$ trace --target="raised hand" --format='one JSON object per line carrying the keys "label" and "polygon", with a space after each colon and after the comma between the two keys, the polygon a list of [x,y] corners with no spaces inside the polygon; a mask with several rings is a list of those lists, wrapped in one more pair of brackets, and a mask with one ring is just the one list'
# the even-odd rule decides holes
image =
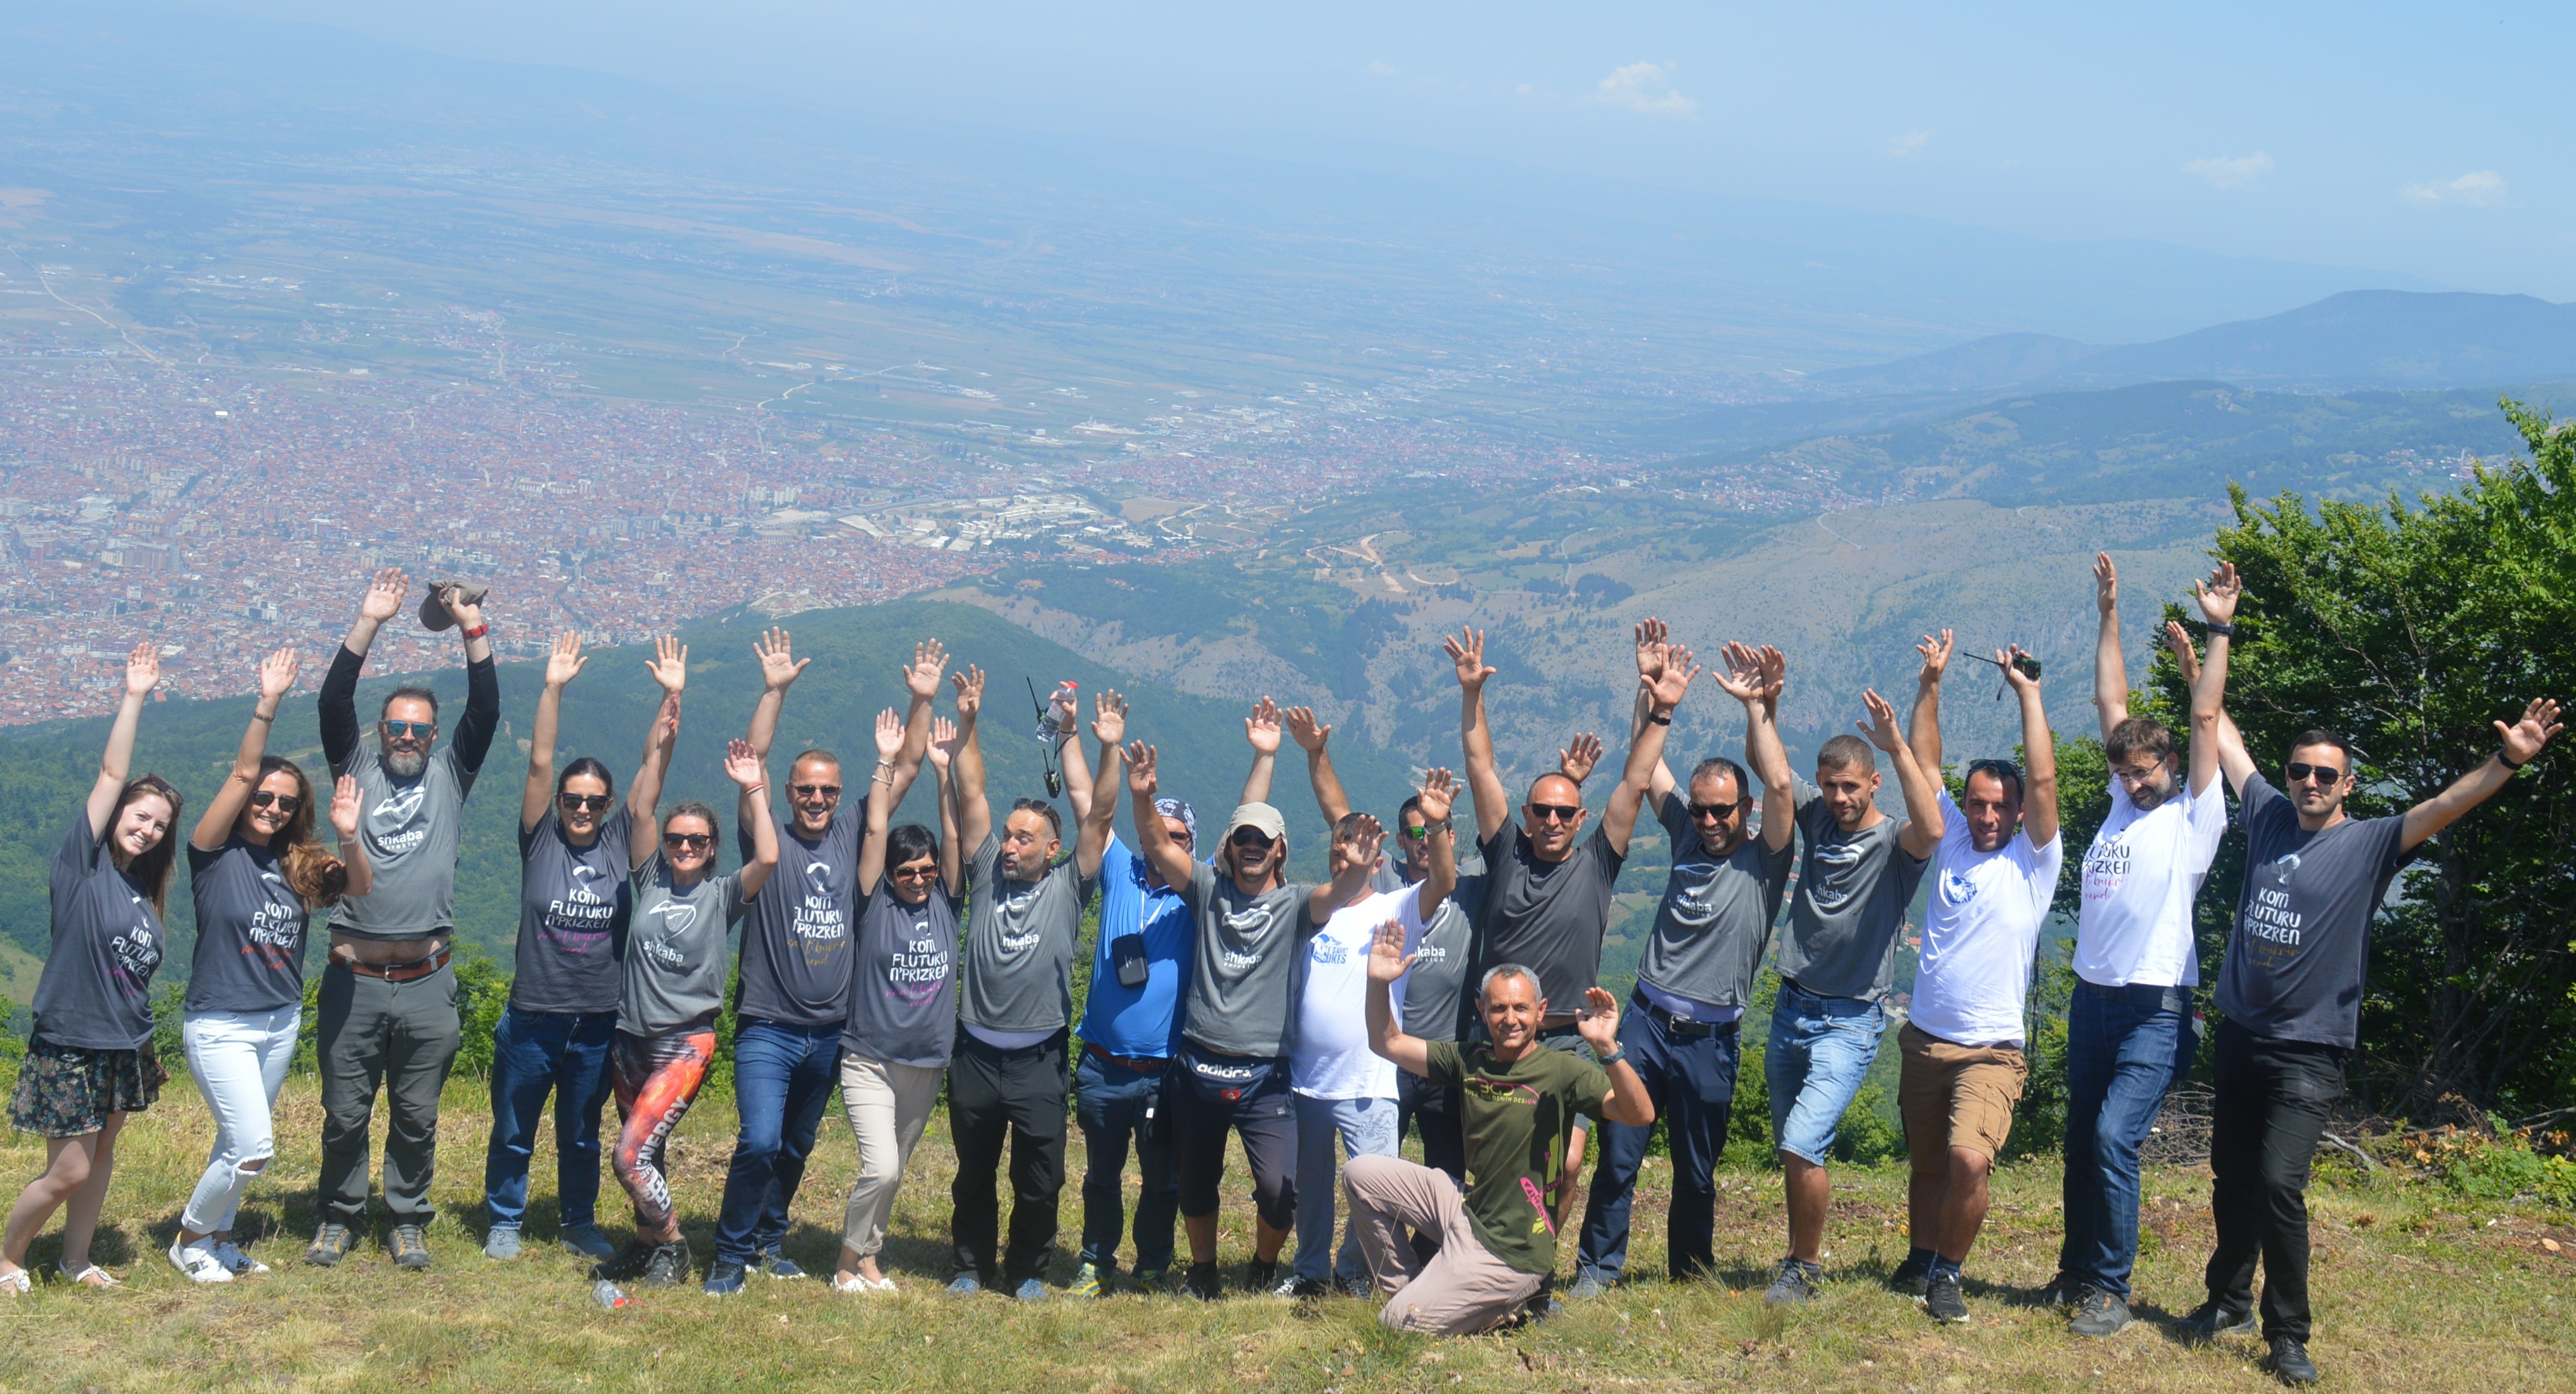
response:
{"label": "raised hand", "polygon": [[129,698],[147,696],[160,680],[160,666],[157,644],[149,640],[138,643],[130,653],[126,667],[125,690]]}
{"label": "raised hand", "polygon": [[1384,838],[1384,829],[1372,814],[1360,813],[1356,817],[1352,830],[1346,837],[1355,865],[1373,868],[1378,864]]}
{"label": "raised hand", "polygon": [[955,691],[956,710],[961,720],[972,718],[979,714],[985,683],[985,675],[979,667],[970,664],[967,668],[949,676]]}
{"label": "raised hand", "polygon": [[2188,688],[2196,684],[2199,670],[2198,653],[2188,632],[2180,622],[2168,620],[2165,627],[2166,643],[2175,660],[2184,686]]}
{"label": "raised hand", "polygon": [[774,627],[755,639],[754,652],[760,664],[766,690],[783,693],[798,678],[812,659],[796,660],[792,658],[789,632],[779,627]]}
{"label": "raised hand", "polygon": [[363,802],[363,796],[357,780],[352,776],[343,775],[336,781],[329,810],[329,819],[338,837],[344,841],[355,839],[358,835]]}
{"label": "raised hand", "polygon": [[274,651],[262,660],[259,670],[260,699],[273,704],[294,689],[300,667],[300,659],[296,649],[291,645]]}
{"label": "raised hand", "polygon": [[1060,683],[1053,689],[1048,700],[1052,723],[1061,736],[1068,738],[1079,728],[1078,689]]}
{"label": "raised hand", "polygon": [[[687,649],[677,641],[675,636],[666,635],[657,638],[654,657],[648,661],[648,670],[666,694],[677,695],[683,691],[686,679]],[[553,671],[550,659],[549,672],[550,679]]]}
{"label": "raised hand", "polygon": [[1428,824],[1438,825],[1450,818],[1457,792],[1454,774],[1448,768],[1436,767],[1427,771],[1416,799],[1416,806]]}
{"label": "raised hand", "polygon": [[1871,721],[1855,723],[1868,737],[1874,747],[1893,756],[1907,750],[1894,708],[1872,689],[1865,691],[1864,700],[1871,717]]}
{"label": "raised hand", "polygon": [[2036,692],[2039,688],[2039,679],[2028,674],[2018,666],[2018,661],[2027,656],[2026,652],[2019,644],[2014,644],[2007,650],[1996,650],[1995,660],[2001,668],[2005,682],[2017,692]]}
{"label": "raised hand", "polygon": [[1664,621],[1651,616],[1634,626],[1635,661],[1641,680],[1649,680],[1658,675],[1662,668],[1669,636],[1669,627]]}
{"label": "raised hand", "polygon": [[1158,789],[1156,748],[1142,742],[1134,742],[1127,747],[1126,758],[1128,786],[1132,795],[1151,798]]}
{"label": "raised hand", "polygon": [[1765,645],[1759,651],[1760,664],[1764,686],[1764,699],[1776,714],[1785,686],[1785,656],[1775,647]]}
{"label": "raised hand", "polygon": [[958,741],[957,726],[947,717],[935,717],[931,729],[931,740],[927,750],[927,758],[934,767],[943,772],[948,769]]}
{"label": "raised hand", "polygon": [[2096,599],[2098,612],[2106,616],[2115,613],[2118,599],[2118,584],[2115,564],[2105,551],[2098,553],[2093,572],[2096,583]]}
{"label": "raised hand", "polygon": [[939,639],[933,638],[917,644],[913,661],[903,671],[903,682],[911,696],[925,701],[935,698],[947,660],[944,647]]}
{"label": "raised hand", "polygon": [[1255,704],[1252,714],[1245,719],[1246,740],[1258,754],[1275,755],[1281,740],[1281,713],[1273,700],[1265,695]]}
{"label": "raised hand", "polygon": [[1311,754],[1322,749],[1328,741],[1333,727],[1319,722],[1311,707],[1298,706],[1285,709],[1281,712],[1281,718],[1287,732],[1301,748]]}
{"label": "raised hand", "polygon": [[875,721],[873,734],[881,765],[891,764],[902,747],[904,732],[904,723],[901,715],[891,706],[880,711]]}
{"label": "raised hand", "polygon": [[1453,662],[1457,679],[1462,689],[1479,690],[1498,670],[1485,665],[1483,657],[1485,637],[1482,631],[1463,627],[1459,636],[1443,638],[1444,650]]}
{"label": "raised hand", "polygon": [[1574,736],[1560,753],[1559,773],[1579,784],[1583,783],[1597,766],[1603,752],[1603,745],[1596,733],[1584,732]]}
{"label": "raised hand", "polygon": [[1927,634],[1916,647],[1924,662],[1917,681],[1920,686],[1929,687],[1938,685],[1945,673],[1954,651],[1953,631],[1945,628],[1936,636]]}
{"label": "raised hand", "polygon": [[1414,963],[1416,956],[1404,953],[1405,930],[1399,920],[1390,917],[1378,927],[1372,939],[1367,970],[1369,981],[1390,984],[1401,978]]}
{"label": "raised hand", "polygon": [[1123,745],[1128,707],[1122,695],[1111,689],[1103,689],[1095,693],[1094,704],[1095,711],[1091,732],[1095,741],[1104,747],[1113,747]]}
{"label": "raised hand", "polygon": [[580,638],[576,631],[564,631],[557,634],[550,643],[544,675],[544,686],[561,690],[586,666],[587,656],[582,653]]}
{"label": "raised hand", "polygon": [[2243,585],[2232,563],[2222,561],[2206,582],[2195,582],[2194,593],[2208,624],[2231,624],[2242,596]]}
{"label": "raised hand", "polygon": [[1730,641],[1720,653],[1726,667],[1721,671],[1712,671],[1711,677],[1721,690],[1741,702],[1749,704],[1763,700],[1765,686],[1759,651],[1739,641]]}
{"label": "raised hand", "polygon": [[1690,685],[1704,670],[1693,664],[1691,652],[1684,648],[1670,645],[1661,673],[1645,685],[1654,709],[1668,715],[1685,696]]}
{"label": "raised hand", "polygon": [[2509,726],[2501,721],[2494,722],[2502,741],[2504,757],[2513,764],[2522,765],[2536,757],[2551,739],[2563,729],[2559,721],[2561,706],[2554,700],[2543,698],[2531,701],[2518,721]]}
{"label": "raised hand", "polygon": [[362,600],[360,614],[362,618],[382,625],[401,611],[408,588],[408,579],[398,566],[378,570]]}
{"label": "raised hand", "polygon": [[1618,1004],[1614,996],[1597,985],[1586,990],[1583,1005],[1578,1013],[1577,1028],[1582,1038],[1593,1047],[1597,1055],[1606,1056],[1618,1049],[1617,1034],[1620,1016]]}
{"label": "raised hand", "polygon": [[724,767],[727,777],[747,791],[766,782],[766,774],[761,760],[754,748],[746,739],[734,738],[727,745]]}

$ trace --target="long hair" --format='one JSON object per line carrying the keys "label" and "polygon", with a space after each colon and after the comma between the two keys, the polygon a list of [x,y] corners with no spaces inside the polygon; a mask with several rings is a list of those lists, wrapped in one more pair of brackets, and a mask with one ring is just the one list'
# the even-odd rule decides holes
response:
{"label": "long hair", "polygon": [[124,874],[145,892],[157,914],[165,914],[169,875],[175,859],[184,798],[175,788],[153,773],[129,781],[120,792],[106,824],[111,838],[125,808],[143,795],[162,797],[170,808],[168,824],[160,841],[124,866]]}
{"label": "long hair", "polygon": [[[263,755],[251,788],[255,790],[273,774],[282,770],[293,777],[299,806],[268,844],[290,889],[312,909],[336,905],[347,889],[347,868],[341,860],[324,850],[314,835],[315,798],[308,778],[297,763],[276,755]],[[237,823],[246,830],[251,810],[246,802]]]}
{"label": "long hair", "polygon": [[614,778],[607,766],[595,757],[582,756],[568,763],[559,774],[556,782],[555,793],[560,797],[568,780],[573,777],[587,776],[599,779],[605,791],[613,798],[615,793]]}

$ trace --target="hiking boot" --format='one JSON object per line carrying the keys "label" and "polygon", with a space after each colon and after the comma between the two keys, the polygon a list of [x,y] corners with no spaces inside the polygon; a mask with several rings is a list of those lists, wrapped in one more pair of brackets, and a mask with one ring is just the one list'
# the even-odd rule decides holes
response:
{"label": "hiking boot", "polygon": [[637,1238],[631,1240],[613,1257],[594,1265],[589,1274],[595,1280],[622,1282],[634,1279],[644,1273],[650,1260],[659,1246],[647,1240]]}
{"label": "hiking boot", "polygon": [[1217,1265],[1213,1262],[1204,1264],[1193,1262],[1188,1269],[1184,1282],[1185,1290],[1191,1295],[1205,1301],[1216,1301],[1223,1294]]}
{"label": "hiking boot", "polygon": [[2183,1328],[2186,1339],[2196,1344],[2207,1344],[2224,1335],[2239,1334],[2251,1335],[2258,1331],[2260,1321],[2251,1309],[2241,1312],[2234,1311],[2213,1300],[2206,1301],[2184,1319]]}
{"label": "hiking boot", "polygon": [[353,1244],[352,1230],[346,1225],[334,1222],[326,1222],[320,1225],[313,1240],[304,1257],[304,1261],[312,1266],[332,1267],[347,1255]]}
{"label": "hiking boot", "polygon": [[693,1256],[685,1239],[652,1246],[638,1285],[642,1288],[676,1287],[686,1282],[693,1266]]}
{"label": "hiking boot", "polygon": [[1084,1262],[1079,1265],[1076,1276],[1067,1290],[1067,1296],[1071,1298],[1099,1298],[1109,1295],[1114,1289],[1114,1269],[1099,1264]]}
{"label": "hiking boot", "polygon": [[582,1223],[563,1228],[559,1234],[559,1243],[577,1253],[598,1260],[607,1260],[617,1253],[617,1247],[600,1231],[595,1223]]}
{"label": "hiking boot", "polygon": [[2074,1304],[2074,1313],[2068,1328],[2073,1335],[2104,1337],[2115,1334],[2130,1324],[2132,1317],[2125,1299],[2098,1287],[2088,1286]]}
{"label": "hiking boot", "polygon": [[1268,1292],[1277,1285],[1277,1260],[1265,1261],[1256,1258],[1247,1262],[1243,1286],[1245,1292],[1257,1294]]}
{"label": "hiking boot", "polygon": [[1926,1311],[1936,1322],[1947,1324],[1964,1324],[1971,1318],[1964,1300],[1959,1274],[1950,1270],[1927,1277],[1923,1300]]}
{"label": "hiking boot", "polygon": [[1578,1272],[1577,1280],[1568,1291],[1568,1296],[1577,1299],[1586,1299],[1600,1296],[1608,1291],[1610,1284],[1596,1270],[1583,1269]]}
{"label": "hiking boot", "polygon": [[746,1280],[746,1266],[740,1262],[719,1261],[711,1263],[709,1272],[702,1285],[702,1292],[706,1295],[720,1297],[737,1295],[743,1290]]}
{"label": "hiking boot", "polygon": [[2263,1365],[2286,1385],[2304,1385],[2316,1383],[2321,1376],[2302,1342],[2294,1338],[2278,1337],[2270,1341],[2270,1353]]}
{"label": "hiking boot", "polygon": [[521,1253],[520,1233],[519,1228],[514,1226],[495,1226],[488,1231],[483,1253],[489,1259],[506,1261],[516,1259]]}
{"label": "hiking boot", "polygon": [[397,1268],[420,1270],[431,1266],[432,1260],[430,1252],[426,1246],[422,1226],[415,1224],[398,1224],[393,1229],[388,1242],[388,1249]]}
{"label": "hiking boot", "polygon": [[1887,1284],[1893,1292],[1910,1296],[1923,1296],[1926,1292],[1931,1263],[1929,1259],[1920,1259],[1909,1257],[1888,1277]]}
{"label": "hiking boot", "polygon": [[1763,1300],[1769,1304],[1791,1304],[1807,1302],[1819,1294],[1816,1280],[1821,1274],[1821,1266],[1788,1257],[1780,1261],[1776,1278],[1765,1293]]}

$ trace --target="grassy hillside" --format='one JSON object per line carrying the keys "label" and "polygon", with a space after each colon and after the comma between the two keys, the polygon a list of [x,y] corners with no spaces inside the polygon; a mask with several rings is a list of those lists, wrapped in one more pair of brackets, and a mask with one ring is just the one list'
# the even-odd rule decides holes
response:
{"label": "grassy hillside", "polygon": [[[904,700],[898,674],[918,638],[939,636],[959,663],[978,663],[988,673],[986,744],[995,799],[1044,793],[1026,683],[1043,690],[1068,677],[1090,691],[1113,685],[1132,699],[1131,735],[1159,744],[1165,756],[1164,786],[1218,818],[1235,803],[1249,757],[1240,722],[1253,694],[1237,700],[1195,695],[1129,677],[968,605],[902,601],[877,607],[804,612],[787,620],[798,654],[815,660],[790,694],[773,755],[773,774],[783,777],[785,758],[808,746],[835,749],[855,794],[874,758],[871,731],[876,711]],[[0,945],[41,956],[48,940],[45,868],[94,773],[107,722],[101,718],[0,731]],[[516,930],[519,871],[514,839],[528,728],[543,674],[534,664],[501,667],[504,725],[470,801],[458,882],[459,937],[505,956]],[[683,731],[667,793],[732,807],[720,767],[721,742],[742,732],[761,686],[751,645],[765,618],[735,613],[685,629],[692,664]],[[558,760],[588,753],[606,761],[622,783],[631,776],[658,695],[639,648],[600,650],[566,696]],[[220,702],[165,701],[146,708],[135,767],[160,772],[187,795],[191,819],[228,769],[251,702],[247,697]],[[1354,734],[1336,736],[1337,762],[1349,791],[1365,807],[1391,808],[1406,788],[1400,763]],[[312,691],[329,656],[309,654],[305,688],[284,705],[272,745],[318,775],[322,767]],[[1274,796],[1287,813],[1300,868],[1321,867],[1322,827],[1306,789],[1303,762],[1291,744]],[[184,977],[193,922],[181,887],[172,904],[178,946],[164,974]],[[462,665],[428,675],[451,727],[464,694]],[[22,958],[0,957],[0,982],[22,1002],[35,983]],[[365,681],[358,700],[362,719],[371,715],[395,677]],[[927,790],[909,802],[904,817],[931,820]]]}

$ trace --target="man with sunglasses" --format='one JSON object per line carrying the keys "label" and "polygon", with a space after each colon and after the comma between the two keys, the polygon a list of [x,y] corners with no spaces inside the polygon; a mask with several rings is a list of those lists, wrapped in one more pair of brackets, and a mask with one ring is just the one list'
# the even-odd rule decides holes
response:
{"label": "man with sunglasses", "polygon": [[2245,882],[2215,996],[2224,1017],[2215,1046],[2211,1157],[2216,1245],[2205,1272],[2207,1299],[2186,1322],[2198,1340],[2257,1329],[2253,1282],[2258,1260],[2265,1275],[2258,1317],[2269,1369],[2286,1384],[2311,1384],[2320,1377],[2306,1347],[2310,1334],[2306,1189],[2312,1155],[2344,1086],[2345,1063],[2356,1045],[2371,928],[2391,881],[2424,843],[2500,791],[2561,729],[2559,703],[2535,698],[2511,724],[2496,719],[2499,752],[2437,793],[2396,815],[2354,819],[2346,805],[2360,785],[2350,740],[2332,731],[2310,730],[2292,740],[2285,767],[2287,789],[2276,788],[2259,772],[2220,703],[2242,587],[2231,565],[2223,564],[2198,593],[2210,640],[2193,688],[2194,744],[2213,743],[2228,781],[2240,794],[2247,844]]}
{"label": "man with sunglasses", "polygon": [[2070,1332],[2108,1337],[2129,1325],[2130,1281],[2138,1251],[2139,1149],[2151,1132],[2169,1089],[2186,1074],[2197,1052],[2193,994],[2200,980],[2192,906],[2228,826],[2215,742],[2192,741],[2186,773],[2172,732],[2154,719],[2131,716],[2118,610],[2118,576],[2113,560],[2101,553],[2095,565],[2099,618],[2094,689],[2109,778],[2110,809],[2082,859],[2080,922],[2071,964],[2078,980],[2068,1009],[2066,1134],[2063,1182],[2064,1237],[2052,1294],[2071,1310]]}
{"label": "man with sunglasses", "polygon": [[498,725],[499,691],[479,587],[437,586],[419,608],[425,628],[458,628],[467,661],[467,702],[452,742],[438,749],[438,697],[426,687],[399,686],[382,703],[376,749],[361,744],[355,709],[356,685],[375,636],[403,607],[409,581],[397,567],[379,570],[317,696],[320,734],[331,773],[356,779],[366,812],[360,828],[374,876],[369,894],[343,899],[333,911],[328,965],[319,988],[317,1039],[325,1117],[319,1185],[322,1219],[305,1260],[327,1268],[345,1257],[364,1221],[368,1194],[368,1130],[380,1086],[389,1100],[382,1190],[394,1223],[388,1246],[398,1267],[424,1269],[432,1261],[422,1233],[430,1220],[439,1097],[462,1037],[449,952],[463,807]]}
{"label": "man with sunglasses", "polygon": [[[1740,1024],[1793,867],[1795,818],[1787,782],[1765,787],[1761,836],[1750,831],[1754,801],[1745,767],[1719,755],[1700,761],[1681,786],[1658,755],[1647,791],[1668,839],[1672,863],[1618,1038],[1666,1130],[1672,1170],[1666,1263],[1673,1282],[1704,1275],[1714,1269],[1715,1166],[1725,1146],[1740,1054]],[[1635,1182],[1655,1129],[1605,1120],[1601,1162],[1590,1185],[1572,1296],[1596,1296],[1624,1274]],[[1764,653],[1736,643],[1715,682],[1746,707],[1748,724],[1772,721],[1780,686],[1766,675]],[[1659,678],[1672,653],[1663,621],[1650,618],[1636,629],[1640,678]],[[1642,687],[1631,739],[1642,744],[1656,734]]]}
{"label": "man with sunglasses", "polygon": [[[1890,1286],[1921,1295],[1930,1317],[1945,1324],[1969,1321],[1959,1271],[1988,1211],[1988,1176],[2010,1133],[2012,1114],[2027,1078],[2024,1015],[2036,944],[2056,891],[2063,862],[2053,743],[2037,678],[2026,671],[2017,645],[1994,658],[2019,703],[2028,773],[2008,760],[1980,759],[1967,765],[1959,800],[1944,789],[1939,796],[1944,825],[1908,1023],[1901,1029],[1899,1107],[1911,1164],[1909,1206],[1911,1249]],[[1925,661],[1909,735],[1918,766],[1943,769],[1938,686],[1953,651],[1953,635],[1946,629],[1920,646]]]}

